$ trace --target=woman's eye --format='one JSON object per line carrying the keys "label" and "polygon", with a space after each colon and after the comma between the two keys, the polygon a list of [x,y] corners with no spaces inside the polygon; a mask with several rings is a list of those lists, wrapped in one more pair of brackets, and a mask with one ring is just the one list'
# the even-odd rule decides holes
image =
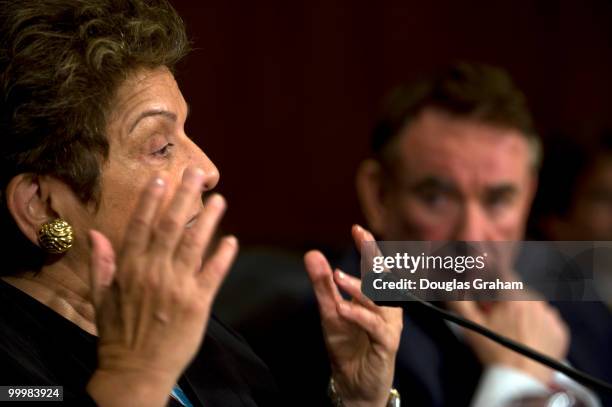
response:
{"label": "woman's eye", "polygon": [[175,144],[169,143],[167,143],[161,148],[153,152],[153,154],[154,156],[165,157],[169,155],[170,151],[174,145]]}

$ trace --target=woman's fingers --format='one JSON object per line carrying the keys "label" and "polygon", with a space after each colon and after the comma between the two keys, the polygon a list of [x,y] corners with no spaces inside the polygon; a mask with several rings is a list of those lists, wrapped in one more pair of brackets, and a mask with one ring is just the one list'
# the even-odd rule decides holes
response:
{"label": "woman's fingers", "polygon": [[211,304],[234,260],[238,251],[238,240],[233,236],[227,236],[222,238],[215,252],[204,264],[200,273],[197,277],[206,299]]}
{"label": "woman's fingers", "polygon": [[184,265],[183,269],[190,272],[198,272],[204,251],[210,242],[217,226],[225,210],[226,206],[225,201],[222,196],[218,194],[213,194],[206,202],[196,222],[190,229],[186,229],[179,245],[176,251],[175,257],[180,264]]}
{"label": "woman's fingers", "polygon": [[[374,257],[383,255],[373,235],[369,231],[358,225],[353,225],[351,232],[355,244],[362,258],[361,263],[371,265],[373,264]],[[383,271],[388,272],[389,270],[385,268]]]}
{"label": "woman's fingers", "polygon": [[109,240],[101,233],[94,230],[90,230],[89,235],[89,240],[91,249],[90,260],[90,270],[91,294],[94,305],[97,310],[108,288],[112,283],[116,267],[115,262],[115,253]]}
{"label": "woman's fingers", "polygon": [[[219,196],[214,197],[202,208],[201,196],[205,179],[204,172],[198,169],[192,168],[186,170],[181,184],[175,188],[165,187],[156,180],[145,188],[126,232],[126,237],[117,263],[117,274],[113,283],[114,262],[112,248],[108,239],[93,230],[90,234],[91,254],[92,296],[96,305],[96,320],[99,334],[98,359],[107,371],[120,372],[131,369],[130,374],[141,368],[163,378],[163,382],[174,383],[197,352],[207,326],[213,300],[237,253],[238,245],[234,237],[223,238],[203,267],[199,267],[205,249],[208,245],[225,207],[223,199]],[[197,215],[197,220],[189,224],[190,219]]]}
{"label": "woman's fingers", "polygon": [[158,175],[149,181],[142,193],[126,230],[126,234],[124,240],[123,250],[132,254],[141,254],[147,249],[150,241],[151,233],[157,211],[161,203],[166,182],[162,175]]}
{"label": "woman's fingers", "polygon": [[[353,318],[346,318],[355,323],[359,321],[358,325],[365,330],[374,338],[382,342],[385,336],[390,336],[384,332],[388,332],[386,327],[401,324],[402,316],[401,309],[378,306],[361,291],[361,282],[359,279],[349,275],[337,269],[334,274],[334,279],[336,283],[341,289],[352,297],[352,303],[342,300],[338,304],[349,304],[352,306],[344,309],[345,313],[341,313],[341,317],[346,317],[350,313]],[[358,310],[362,307],[363,311]],[[381,336],[378,333],[383,332]]]}
{"label": "woman's fingers", "polygon": [[304,259],[305,266],[312,284],[319,307],[322,318],[329,318],[336,315],[336,303],[342,299],[337,287],[333,280],[332,270],[324,255],[321,252],[313,250],[305,254]]}
{"label": "woman's fingers", "polygon": [[375,312],[380,312],[381,308],[376,305],[372,300],[362,293],[361,288],[361,280],[345,273],[338,269],[334,273],[334,281],[342,290],[351,296],[354,301]]}
{"label": "woman's fingers", "polygon": [[[369,242],[374,242],[376,241],[374,237],[370,232],[359,225],[353,225],[351,232],[354,241],[357,248],[362,255],[365,255],[362,252],[364,243]],[[377,246],[375,249],[374,255],[378,255],[381,253]]]}
{"label": "woman's fingers", "polygon": [[387,334],[386,323],[380,315],[365,307],[358,303],[353,303],[345,300],[341,300],[336,305],[338,314],[344,319],[355,324],[365,331],[374,342],[383,344],[387,342],[389,338]]}
{"label": "woman's fingers", "polygon": [[185,171],[181,184],[179,185],[175,194],[154,230],[151,245],[152,251],[156,253],[168,253],[173,256],[176,247],[184,232],[191,215],[193,217],[194,204],[201,200],[202,188],[205,177],[204,171],[198,168],[189,167]]}

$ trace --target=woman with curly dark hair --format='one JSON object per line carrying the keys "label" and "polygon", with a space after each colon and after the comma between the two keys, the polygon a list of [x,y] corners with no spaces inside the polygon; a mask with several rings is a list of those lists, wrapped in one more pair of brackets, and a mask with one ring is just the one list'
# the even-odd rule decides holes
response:
{"label": "woman with curly dark hair", "polygon": [[[209,314],[214,297],[238,250],[236,237],[224,236],[213,250],[207,250],[226,203],[218,193],[202,203],[202,193],[215,187],[220,175],[213,163],[183,131],[188,107],[173,77],[173,66],[189,49],[182,20],[165,0],[13,0],[0,2],[0,173],[1,193],[0,218],[4,239],[4,264],[0,270],[0,385],[63,386],[63,400],[71,405],[130,406],[241,406],[293,404],[292,400],[279,400],[270,372],[242,340]],[[383,406],[388,402],[402,318],[400,310],[376,306],[361,295],[358,280],[331,270],[322,254],[313,251],[304,257],[319,303],[327,347],[332,361],[334,400],[345,405]],[[352,231],[357,243],[372,237],[356,226]],[[353,297],[353,302],[342,299],[338,287]]]}

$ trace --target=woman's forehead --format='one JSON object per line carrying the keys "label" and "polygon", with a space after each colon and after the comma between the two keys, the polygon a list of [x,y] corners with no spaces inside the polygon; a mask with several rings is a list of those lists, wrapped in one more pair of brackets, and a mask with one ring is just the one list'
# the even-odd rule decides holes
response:
{"label": "woman's forehead", "polygon": [[116,108],[125,108],[125,105],[130,105],[143,99],[168,98],[178,98],[180,95],[180,91],[172,73],[165,67],[150,69],[140,69],[129,75],[125,81],[119,85],[116,93],[115,102]]}
{"label": "woman's forehead", "polygon": [[142,69],[129,76],[118,88],[113,106],[109,116],[108,128],[120,126],[123,131],[127,131],[132,125],[134,120],[144,111],[153,110],[168,111],[179,117],[186,117],[187,105],[171,72],[164,67],[154,69]]}

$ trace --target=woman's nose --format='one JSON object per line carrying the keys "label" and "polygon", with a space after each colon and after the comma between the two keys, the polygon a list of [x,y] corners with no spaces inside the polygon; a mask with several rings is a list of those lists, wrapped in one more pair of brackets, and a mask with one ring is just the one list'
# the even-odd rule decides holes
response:
{"label": "woman's nose", "polygon": [[209,158],[200,148],[200,147],[190,140],[190,155],[189,166],[196,167],[204,171],[204,178],[203,191],[213,190],[219,181],[220,177],[219,171],[213,162]]}
{"label": "woman's nose", "polygon": [[205,170],[205,174],[204,191],[206,191],[214,189],[218,182],[219,182],[220,176],[219,172],[216,166],[211,162],[209,168]]}
{"label": "woman's nose", "polygon": [[203,192],[213,189],[217,184],[219,180],[219,173],[216,167],[211,163],[212,165],[205,166],[196,164],[187,166],[183,171],[182,176],[183,183],[185,182],[185,178],[190,176],[196,169],[203,171],[204,175],[204,179],[202,187]]}

